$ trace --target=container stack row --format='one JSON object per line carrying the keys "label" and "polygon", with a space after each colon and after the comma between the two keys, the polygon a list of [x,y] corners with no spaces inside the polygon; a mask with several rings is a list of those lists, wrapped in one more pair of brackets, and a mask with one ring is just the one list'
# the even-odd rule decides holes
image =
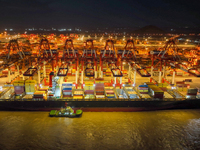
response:
{"label": "container stack row", "polygon": [[139,93],[142,94],[148,94],[148,85],[139,85],[138,88]]}
{"label": "container stack row", "polygon": [[46,86],[45,87],[45,88],[40,88],[40,92],[42,89],[42,91],[46,91],[44,90],[47,89],[48,93],[47,94],[48,99],[50,99],[54,98],[54,93],[52,91],[52,87]]}
{"label": "container stack row", "polygon": [[115,98],[115,93],[113,87],[105,87],[105,93],[107,98]]}
{"label": "container stack row", "polygon": [[167,88],[168,84],[166,83],[158,83],[158,87],[165,92],[166,90],[167,92]]}
{"label": "container stack row", "polygon": [[149,92],[149,96],[150,95],[154,98],[163,99],[164,93],[158,86],[154,85],[150,84],[152,85],[148,85]]}
{"label": "container stack row", "polygon": [[62,90],[63,98],[67,98],[72,97],[72,89],[73,83],[71,82],[63,82],[62,85]]}
{"label": "container stack row", "polygon": [[20,81],[15,81],[13,85],[14,85],[14,90],[16,95],[19,95],[24,93],[25,91],[24,87],[25,89],[24,81],[23,80],[18,80]]}
{"label": "container stack row", "polygon": [[26,80],[25,83],[25,90],[27,95],[33,95],[35,93],[36,89],[36,84],[37,84],[36,80]]}
{"label": "container stack row", "polygon": [[47,98],[47,92],[45,91],[36,91],[33,96],[33,99],[36,100],[46,100]]}
{"label": "container stack row", "polygon": [[190,85],[186,84],[184,83],[186,82],[176,82],[176,87],[177,91],[182,92],[187,92],[187,88],[188,89],[187,87]]}
{"label": "container stack row", "polygon": [[104,83],[104,79],[103,78],[99,78],[95,80],[95,86],[96,98],[99,99],[97,98],[101,99],[104,99],[105,98],[104,87],[105,87]]}
{"label": "container stack row", "polygon": [[25,82],[22,80],[18,80],[20,81],[16,81],[13,83],[14,87],[15,97],[17,99],[19,99],[23,96],[21,95],[25,95]]}
{"label": "container stack row", "polygon": [[143,85],[139,85],[138,88],[139,93],[141,97],[142,98],[147,99],[152,97],[149,95],[149,90],[148,85],[152,84],[153,86],[154,84],[150,82],[148,82]]}
{"label": "container stack row", "polygon": [[81,89],[75,89],[73,95],[73,99],[83,99],[84,93],[85,92]]}
{"label": "container stack row", "polygon": [[83,98],[88,99],[94,99],[95,98],[94,95],[94,82],[92,81],[85,81],[85,86],[84,87],[85,93],[85,97]]}

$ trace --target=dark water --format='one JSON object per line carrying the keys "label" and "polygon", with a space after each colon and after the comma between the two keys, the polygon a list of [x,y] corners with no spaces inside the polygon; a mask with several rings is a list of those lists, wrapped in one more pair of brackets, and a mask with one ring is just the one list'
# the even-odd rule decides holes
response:
{"label": "dark water", "polygon": [[105,150],[109,149],[116,150],[159,150],[196,150],[200,149],[200,110],[172,110],[168,111],[140,112],[88,112],[83,114],[82,118],[52,118],[48,117],[48,112],[0,112],[0,150],[8,149],[21,150],[25,149],[29,150],[57,150],[55,149],[68,150],[72,149],[81,150]]}

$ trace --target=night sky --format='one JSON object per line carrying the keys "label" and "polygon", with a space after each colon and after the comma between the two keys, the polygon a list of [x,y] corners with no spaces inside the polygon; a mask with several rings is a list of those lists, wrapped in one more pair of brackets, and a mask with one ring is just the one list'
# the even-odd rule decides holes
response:
{"label": "night sky", "polygon": [[53,27],[58,28],[67,27],[134,27],[150,25],[155,25],[161,27],[183,27],[187,26],[192,27],[200,27],[200,2],[197,0],[189,0],[187,1],[181,0],[123,0],[119,1],[115,0],[47,0],[0,0],[1,4],[0,5],[1,27]]}

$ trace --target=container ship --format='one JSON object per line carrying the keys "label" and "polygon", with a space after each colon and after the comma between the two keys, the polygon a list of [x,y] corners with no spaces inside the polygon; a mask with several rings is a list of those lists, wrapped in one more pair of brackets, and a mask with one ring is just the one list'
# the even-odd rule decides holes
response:
{"label": "container ship", "polygon": [[[56,45],[49,42],[51,38],[42,38],[38,46],[33,47],[26,51],[23,51],[25,46],[16,40],[11,40],[7,47],[7,53],[0,54],[3,59],[0,66],[2,86],[0,86],[0,110],[47,111],[54,109],[59,110],[63,107],[69,106],[75,109],[80,109],[84,111],[145,111],[171,109],[186,109],[199,108],[200,104],[199,96],[199,89],[193,85],[192,79],[195,78],[199,77],[197,68],[192,71],[186,68],[180,68],[179,56],[172,55],[172,48],[168,53],[167,46],[175,43],[172,39],[167,42],[163,50],[148,51],[143,59],[143,50],[141,50],[142,54],[138,54],[138,49],[135,47],[133,39],[128,39],[124,48],[121,49],[114,47],[114,41],[112,38],[106,39],[104,47],[95,47],[92,39],[88,39],[84,42],[82,47],[75,48],[72,39],[68,38],[64,38],[65,45],[63,49],[57,47]],[[189,74],[191,79],[186,79],[181,81],[177,81],[177,70],[181,70]],[[171,78],[170,82],[168,78],[169,74]],[[185,60],[187,58],[180,58]]]}

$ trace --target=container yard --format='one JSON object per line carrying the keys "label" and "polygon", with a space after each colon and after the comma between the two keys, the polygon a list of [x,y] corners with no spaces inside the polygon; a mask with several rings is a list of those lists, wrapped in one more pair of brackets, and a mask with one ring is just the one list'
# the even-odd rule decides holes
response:
{"label": "container yard", "polygon": [[[198,58],[200,47],[193,47],[190,49],[183,51],[184,48],[176,45],[176,37],[172,37],[168,39],[161,45],[157,48],[153,47],[144,47],[136,46],[136,41],[131,37],[124,42],[119,44],[120,40],[115,40],[110,37],[102,41],[102,36],[99,41],[97,39],[87,38],[83,41],[83,36],[79,35],[72,37],[62,35],[58,36],[52,34],[44,37],[40,37],[32,34],[33,35],[20,35],[20,37],[25,39],[30,44],[20,42],[16,39],[9,40],[9,43],[5,43],[4,49],[1,49],[1,56],[0,73],[1,77],[0,90],[0,107],[3,108],[29,110],[46,110],[52,108],[59,108],[68,105],[75,108],[82,108],[91,111],[107,111],[105,107],[116,112],[118,107],[120,111],[124,111],[127,107],[127,111],[159,109],[175,108],[184,107],[186,109],[190,100],[195,108],[199,102],[200,92],[198,84],[200,75],[200,67]],[[188,104],[183,105],[184,102]],[[194,56],[189,54],[195,54]],[[150,103],[150,105],[144,102]]]}

